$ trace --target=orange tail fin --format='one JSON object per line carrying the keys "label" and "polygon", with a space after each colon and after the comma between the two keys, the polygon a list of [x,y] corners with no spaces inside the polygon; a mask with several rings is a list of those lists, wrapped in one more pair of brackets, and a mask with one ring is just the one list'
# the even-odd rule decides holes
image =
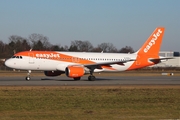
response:
{"label": "orange tail fin", "polygon": [[165,28],[161,27],[159,27],[154,30],[154,31],[143,45],[135,54],[137,54],[137,56],[136,61],[126,70],[132,70],[141,68],[156,64],[159,62],[159,51],[161,46],[162,40],[164,34]]}
{"label": "orange tail fin", "polygon": [[159,53],[163,37],[165,29],[164,27],[159,27],[154,30],[154,31],[143,45],[136,53],[139,55],[143,55],[141,54],[147,55],[151,55],[155,56],[160,54]]}

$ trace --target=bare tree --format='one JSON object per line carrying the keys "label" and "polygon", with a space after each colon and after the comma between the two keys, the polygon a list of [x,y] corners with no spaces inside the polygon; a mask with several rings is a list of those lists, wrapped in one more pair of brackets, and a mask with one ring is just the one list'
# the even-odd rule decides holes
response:
{"label": "bare tree", "polygon": [[118,51],[121,53],[134,53],[134,51],[132,47],[130,46],[126,46],[122,48]]}
{"label": "bare tree", "polygon": [[100,48],[97,47],[93,48],[94,49],[90,52],[102,52],[104,51]]}
{"label": "bare tree", "polygon": [[0,58],[3,58],[5,51],[5,45],[0,39]]}
{"label": "bare tree", "polygon": [[67,51],[68,50],[68,46],[66,49],[66,46],[64,47],[60,45],[52,45],[51,48],[52,51]]}
{"label": "bare tree", "polygon": [[117,52],[117,50],[115,46],[111,43],[102,43],[98,45],[96,49],[100,50],[104,52]]}
{"label": "bare tree", "polygon": [[92,51],[93,47],[91,43],[88,41],[74,40],[76,41],[71,41],[71,46],[69,47],[69,51],[78,51],[85,52]]}
{"label": "bare tree", "polygon": [[62,48],[64,48],[64,51],[68,51],[69,49],[70,48],[66,45]]}
{"label": "bare tree", "polygon": [[1,53],[5,51],[4,50],[5,44],[4,45],[3,41],[0,40],[0,51]]}
{"label": "bare tree", "polygon": [[51,48],[51,44],[49,42],[48,37],[44,36],[40,34],[33,33],[33,35],[32,33],[29,37],[29,40],[32,42],[31,47],[36,50],[49,50]]}
{"label": "bare tree", "polygon": [[13,35],[9,37],[9,41],[10,41],[8,45],[9,45],[10,52],[11,51],[16,51],[16,52],[28,50],[30,49],[30,45],[28,40],[27,39],[20,36],[14,35]]}

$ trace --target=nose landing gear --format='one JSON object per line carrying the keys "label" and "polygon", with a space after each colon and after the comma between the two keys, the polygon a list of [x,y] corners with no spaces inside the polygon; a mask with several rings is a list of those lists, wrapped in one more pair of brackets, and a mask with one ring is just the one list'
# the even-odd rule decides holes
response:
{"label": "nose landing gear", "polygon": [[31,70],[28,70],[27,77],[25,78],[28,82],[31,78],[30,79]]}

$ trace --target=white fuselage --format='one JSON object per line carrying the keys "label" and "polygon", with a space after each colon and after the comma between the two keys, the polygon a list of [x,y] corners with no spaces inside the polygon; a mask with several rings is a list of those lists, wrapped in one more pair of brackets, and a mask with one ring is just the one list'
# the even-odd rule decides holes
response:
{"label": "white fuselage", "polygon": [[[16,56],[13,58],[8,59],[5,64],[9,67],[16,69],[29,70],[35,70],[52,71],[61,70],[59,71],[64,71],[67,66],[74,65],[81,65],[94,63],[97,64],[109,62],[113,61],[124,61],[130,59],[136,59],[137,55],[135,54],[130,54],[112,53],[97,53],[79,52],[55,52],[59,54],[59,56],[55,55],[52,57],[51,57],[48,55],[41,53],[43,54],[38,54],[31,52],[30,52],[29,56]],[[110,69],[105,67],[102,69],[95,69],[94,72],[103,71],[123,71],[128,69],[135,61],[131,61],[129,62],[122,64],[124,65],[114,64],[110,65],[112,69]],[[81,61],[90,61],[89,63],[85,63]],[[63,57],[63,55],[70,56],[72,57]]]}

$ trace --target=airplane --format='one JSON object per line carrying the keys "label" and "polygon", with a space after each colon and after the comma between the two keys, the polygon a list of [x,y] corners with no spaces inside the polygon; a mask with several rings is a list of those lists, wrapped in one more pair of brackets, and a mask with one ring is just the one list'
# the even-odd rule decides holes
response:
{"label": "airplane", "polygon": [[126,71],[138,69],[157,64],[163,61],[163,60],[170,59],[160,56],[159,57],[159,52],[163,37],[165,29],[164,27],[157,27],[146,41],[138,51],[134,53],[108,53],[100,52],[102,53],[92,52],[74,52],[52,51],[34,51],[32,50],[19,52],[15,54],[10,58],[5,61],[5,65],[8,67],[15,69],[23,70],[27,70],[28,71],[26,79],[28,82],[31,78],[30,79],[31,70],[35,70],[44,71],[45,76],[58,76],[62,74],[66,74],[66,76],[74,79],[75,80],[80,80],[83,75],[87,74],[91,74],[87,77],[89,81],[93,81],[97,79],[96,78],[93,74],[95,72],[102,72],[104,71],[109,72]]}

